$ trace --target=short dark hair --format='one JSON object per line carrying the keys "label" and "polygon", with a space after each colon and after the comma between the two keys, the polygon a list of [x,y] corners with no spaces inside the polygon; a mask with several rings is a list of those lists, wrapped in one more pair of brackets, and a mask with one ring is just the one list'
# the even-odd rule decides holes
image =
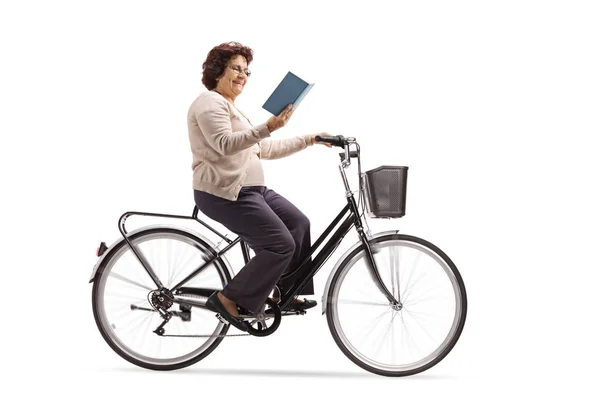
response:
{"label": "short dark hair", "polygon": [[203,70],[202,82],[207,89],[210,90],[214,89],[217,85],[216,79],[222,75],[226,67],[228,61],[234,56],[241,55],[245,58],[248,65],[253,61],[253,51],[252,49],[237,42],[229,42],[227,43],[223,43],[210,50],[205,61],[202,66]]}

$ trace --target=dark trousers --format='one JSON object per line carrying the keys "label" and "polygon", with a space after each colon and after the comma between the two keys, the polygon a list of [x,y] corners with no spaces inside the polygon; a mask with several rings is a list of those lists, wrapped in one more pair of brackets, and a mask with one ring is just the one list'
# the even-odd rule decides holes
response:
{"label": "dark trousers", "polygon": [[[254,257],[248,262],[226,286],[222,292],[224,296],[234,301],[239,305],[255,313],[259,312],[276,284],[288,289],[295,280],[295,276],[279,281],[283,273],[296,268],[309,254],[311,244],[309,219],[288,200],[265,186],[249,186],[242,188],[235,202],[202,191],[194,190],[195,203],[202,213],[221,224],[244,240],[255,253]],[[299,294],[310,295],[315,293],[312,278]]]}

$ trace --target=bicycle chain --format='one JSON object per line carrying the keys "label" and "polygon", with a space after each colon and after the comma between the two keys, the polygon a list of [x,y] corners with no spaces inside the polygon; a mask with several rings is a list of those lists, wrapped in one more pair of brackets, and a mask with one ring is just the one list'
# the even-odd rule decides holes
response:
{"label": "bicycle chain", "polygon": [[[220,338],[238,336],[250,336],[249,332],[243,334],[232,334],[210,335],[177,335],[163,334],[159,334],[159,336],[164,337],[190,337],[216,338]],[[169,321],[172,316],[172,315],[168,318]],[[221,318],[217,317],[222,322]]]}
{"label": "bicycle chain", "polygon": [[176,335],[162,334],[158,336],[165,337],[179,337],[200,338],[218,338],[231,337],[248,336],[252,336],[251,334],[247,333],[243,333],[239,334],[233,334],[211,335]]}
{"label": "bicycle chain", "polygon": [[[158,336],[165,337],[187,337],[191,338],[195,337],[200,338],[214,338],[234,337],[245,336],[252,336],[251,334],[247,333],[244,333],[240,334],[236,334],[214,335],[175,335],[163,334]],[[296,315],[300,315],[302,314],[294,313],[290,313],[289,315],[295,314]]]}
{"label": "bicycle chain", "polygon": [[250,336],[250,334],[246,333],[244,334],[235,334],[215,335],[170,335],[164,334],[159,336],[164,337],[190,337],[209,338],[214,338],[212,337],[219,338],[229,337],[240,336]]}

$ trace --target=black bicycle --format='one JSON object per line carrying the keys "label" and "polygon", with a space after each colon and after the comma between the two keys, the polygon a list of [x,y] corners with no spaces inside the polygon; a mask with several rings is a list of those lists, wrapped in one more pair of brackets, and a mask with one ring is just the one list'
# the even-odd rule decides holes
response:
{"label": "black bicycle", "polygon": [[[276,331],[283,316],[300,315],[306,311],[284,311],[300,291],[325,263],[353,226],[361,239],[342,255],[331,272],[323,293],[322,306],[333,338],[343,353],[352,361],[365,370],[385,376],[405,376],[425,371],[440,362],[454,347],[463,330],[467,309],[467,295],[461,275],[449,257],[437,247],[422,239],[400,233],[396,230],[370,234],[364,210],[370,218],[399,218],[405,215],[407,167],[383,166],[362,173],[360,166],[360,147],[354,138],[338,136],[315,138],[342,148],[339,167],[345,188],[347,204],[312,246],[310,254],[301,264],[286,274],[295,276],[295,284],[287,290],[275,287],[280,299],[276,304],[270,297],[257,315],[242,309],[240,314],[251,326],[247,333],[228,334],[229,324],[205,306],[208,296],[226,286],[234,274],[225,254],[239,242],[245,264],[251,259],[249,246],[238,237],[232,241],[196,217],[199,211],[195,206],[191,216],[126,211],[118,221],[122,237],[109,246],[102,242],[97,251],[98,259],[91,276],[93,313],[100,332],[111,348],[123,358],[138,366],[156,370],[172,370],[187,367],[206,357],[228,336],[266,336]],[[198,232],[182,227],[163,225],[148,226],[127,233],[124,222],[132,215],[137,215],[195,220],[222,239],[217,245]],[[358,206],[344,170],[350,166],[352,158],[358,158],[359,198]],[[337,225],[335,231],[317,254],[312,256]]]}

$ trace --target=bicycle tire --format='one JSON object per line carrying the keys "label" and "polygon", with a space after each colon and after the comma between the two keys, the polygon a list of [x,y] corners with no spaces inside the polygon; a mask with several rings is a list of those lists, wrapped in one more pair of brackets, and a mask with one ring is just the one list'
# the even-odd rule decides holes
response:
{"label": "bicycle tire", "polygon": [[[92,306],[94,318],[97,326],[103,338],[110,347],[121,357],[131,363],[140,367],[153,370],[174,370],[184,368],[194,364],[200,361],[214,351],[224,338],[222,337],[215,337],[213,341],[207,348],[197,355],[187,360],[171,364],[157,364],[143,361],[129,354],[118,345],[107,331],[101,316],[101,308],[98,303],[99,299],[99,289],[103,281],[103,274],[107,266],[110,265],[111,261],[123,248],[128,246],[126,241],[122,241],[112,249],[106,250],[110,252],[104,259],[99,267],[95,277],[92,292]],[[173,228],[159,227],[161,228],[151,228],[140,231],[132,235],[128,239],[133,243],[138,243],[144,236],[153,235],[170,235],[175,237],[180,236],[194,243],[212,256],[217,253],[210,245],[200,238],[188,232]],[[215,260],[214,264],[226,285],[232,278],[228,270],[223,261],[222,258]],[[229,324],[224,324],[217,334],[222,335],[226,334],[229,328]]]}
{"label": "bicycle tire", "polygon": [[336,344],[340,349],[350,360],[361,368],[375,374],[391,377],[399,377],[412,375],[420,373],[433,367],[445,358],[458,342],[464,328],[467,312],[467,295],[463,279],[452,260],[440,249],[428,241],[413,236],[401,234],[392,234],[375,238],[369,242],[373,245],[388,241],[401,241],[415,243],[428,249],[441,258],[452,272],[456,280],[457,288],[460,294],[460,312],[456,327],[450,339],[437,356],[427,363],[416,368],[406,370],[392,371],[375,367],[362,360],[349,349],[342,338],[343,333],[336,323],[336,306],[333,302],[334,293],[339,292],[340,278],[345,275],[347,269],[355,264],[350,262],[361,252],[366,253],[363,246],[358,247],[343,260],[332,279],[327,295],[327,302],[326,315],[329,329]]}

